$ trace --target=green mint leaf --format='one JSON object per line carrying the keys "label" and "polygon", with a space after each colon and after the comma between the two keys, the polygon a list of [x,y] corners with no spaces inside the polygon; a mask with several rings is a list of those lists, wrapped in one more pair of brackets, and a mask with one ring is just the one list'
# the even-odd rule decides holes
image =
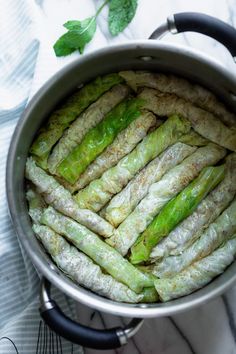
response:
{"label": "green mint leaf", "polygon": [[89,25],[91,20],[93,21],[94,20],[94,16],[93,16],[81,21],[77,20],[72,20],[68,21],[62,25],[67,29],[70,30],[75,30],[82,31]]}
{"label": "green mint leaf", "polygon": [[69,31],[60,37],[54,45],[54,50],[57,57],[64,56],[70,54],[76,50],[79,50],[82,55],[85,45],[91,41],[96,31],[96,19],[94,16],[86,19],[82,21],[69,21],[64,24],[64,27],[68,29]]}
{"label": "green mint leaf", "polygon": [[109,3],[109,13],[108,20],[110,33],[114,36],[123,31],[131,21],[136,13],[137,5],[138,0],[110,0]]}
{"label": "green mint leaf", "polygon": [[82,25],[81,25],[83,21],[74,20],[70,20],[63,24],[64,27],[69,30],[81,30]]}
{"label": "green mint leaf", "polygon": [[67,43],[68,32],[60,37],[54,45],[54,47],[53,45],[54,51],[57,57],[66,56],[74,52],[77,49],[69,47]]}

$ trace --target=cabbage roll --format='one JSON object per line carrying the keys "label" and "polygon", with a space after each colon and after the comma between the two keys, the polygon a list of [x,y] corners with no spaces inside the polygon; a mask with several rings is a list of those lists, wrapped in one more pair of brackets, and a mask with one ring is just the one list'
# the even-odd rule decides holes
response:
{"label": "cabbage roll", "polygon": [[98,156],[87,168],[73,187],[72,187],[74,192],[83,188],[92,181],[98,178],[107,170],[115,165],[126,155],[131,152],[140,141],[146,136],[148,131],[152,127],[161,125],[161,121],[157,121],[155,117],[152,113],[148,112],[143,112],[140,117],[139,117],[134,121],[124,130],[120,132],[111,145],[106,148],[103,153]]}
{"label": "cabbage roll", "polygon": [[170,256],[164,259],[155,265],[152,273],[161,278],[171,277],[180,272],[196,261],[202,258],[207,256],[220,246],[222,242],[227,241],[232,234],[236,232],[236,200],[234,200],[226,210],[212,223],[209,226],[199,239],[197,240],[188,248],[180,255],[176,256]]}
{"label": "cabbage roll", "polygon": [[52,113],[46,125],[40,130],[38,135],[32,145],[30,150],[32,154],[40,158],[40,159],[43,164],[46,163],[49,154],[54,144],[59,140],[63,133],[65,129],[69,126],[71,122],[75,120],[77,116],[93,102],[97,100],[102,94],[108,90],[113,86],[122,82],[123,80],[118,74],[114,73],[115,74],[109,74],[102,77],[99,77],[87,84],[74,94],[67,99],[64,104]]}
{"label": "cabbage roll", "polygon": [[177,255],[182,253],[187,248],[197,239],[199,238],[202,233],[221,213],[230,203],[235,196],[236,192],[236,153],[232,153],[226,159],[226,175],[223,181],[200,203],[195,212],[178,225],[172,232],[155,247],[153,249],[151,253],[151,258],[154,260],[171,255]]}
{"label": "cabbage roll", "polygon": [[111,199],[113,195],[121,191],[124,186],[133,178],[135,174],[141,170],[147,163],[153,159],[168,147],[177,141],[181,135],[187,133],[190,129],[189,123],[184,119],[177,116],[172,116],[154,131],[147,135],[136,147],[132,152],[119,161],[117,165],[106,171],[101,177],[102,178],[93,181],[84,189],[79,192],[74,198],[80,207],[90,209],[94,211],[98,211]]}
{"label": "cabbage roll", "polygon": [[144,100],[137,98],[131,98],[123,101],[109,112],[104,118],[104,119],[86,133],[79,145],[76,146],[69,154],[58,166],[56,171],[58,175],[64,178],[68,183],[74,184],[92,161],[94,161],[97,156],[102,153],[107,146],[111,144],[118,134],[124,129],[133,121],[141,115],[141,110]]}
{"label": "cabbage roll", "polygon": [[220,118],[226,125],[236,127],[236,118],[234,114],[228,111],[224,105],[208,90],[196,84],[191,83],[185,79],[172,75],[168,75],[161,73],[156,73],[141,71],[123,71],[118,74],[127,82],[130,87],[136,91],[140,87],[147,87],[159,90],[161,92],[174,94],[192,103],[197,106],[206,110],[214,114]]}
{"label": "cabbage roll", "polygon": [[180,142],[193,146],[197,146],[199,147],[201,146],[205,146],[211,142],[207,139],[206,139],[197,133],[192,129],[191,130],[188,134],[182,136],[179,140]]}
{"label": "cabbage roll", "polygon": [[215,116],[213,114],[195,106],[188,102],[178,97],[173,94],[168,94],[162,93],[156,90],[150,89],[144,89],[139,96],[141,98],[145,101],[144,108],[148,109],[158,115],[163,116],[174,114],[178,114],[189,120],[193,129],[198,133],[207,139],[220,145],[232,151],[236,151],[236,129],[231,129],[225,125]]}
{"label": "cabbage roll", "polygon": [[97,265],[87,256],[79,251],[65,240],[62,236],[54,232],[53,230],[46,226],[40,225],[40,221],[45,207],[45,204],[41,196],[31,189],[27,190],[27,199],[29,203],[29,213],[34,223],[33,226],[33,230],[38,238],[59,268],[74,281],[101,295],[116,301],[135,303],[142,301],[149,302],[157,301],[157,293],[151,288],[145,288],[141,294],[137,294],[121,283],[116,281],[114,278],[109,275],[102,273],[101,268]]}
{"label": "cabbage roll", "polygon": [[89,210],[80,209],[76,203],[68,190],[67,190],[61,185],[51,176],[47,174],[44,170],[37,166],[35,162],[32,158],[28,158],[26,164],[26,178],[33,182],[37,187],[39,193],[43,194],[45,199],[47,203],[52,205],[58,210],[67,215],[71,217],[82,224],[88,227],[88,228],[104,237],[109,237],[113,232],[113,227],[106,221],[98,215]]}
{"label": "cabbage roll", "polygon": [[224,177],[225,169],[225,165],[214,167],[207,167],[202,170],[199,176],[174,198],[166,204],[157,216],[153,220],[146,230],[140,236],[132,247],[130,259],[133,264],[141,263],[144,261],[148,261],[152,249],[158,244],[160,240],[168,235],[170,231],[174,229],[174,227],[191,214],[197,207],[201,201],[217,184],[221,182]]}
{"label": "cabbage roll", "polygon": [[129,90],[127,86],[123,85],[116,85],[108,91],[102,95],[99,99],[88,107],[70,126],[65,132],[55,147],[54,147],[52,152],[48,159],[48,169],[52,174],[56,173],[56,169],[59,163],[80,143],[86,133],[100,122],[108,112],[112,109],[125,98],[129,95]]}
{"label": "cabbage roll", "polygon": [[166,203],[180,192],[195,178],[196,178],[202,169],[207,166],[213,165],[223,158],[226,153],[225,149],[214,144],[210,144],[207,146],[198,148],[193,154],[188,157],[180,164],[173,168],[163,176],[161,180],[151,185],[148,193],[129,216],[124,220],[114,232],[114,234],[106,241],[111,245],[117,249],[122,255],[125,255],[141,233],[145,230]]}
{"label": "cabbage roll", "polygon": [[80,250],[88,256],[114,278],[126,285],[132,290],[138,293],[142,292],[143,288],[153,286],[153,277],[143,273],[136,268],[119,254],[118,252],[101,240],[97,235],[83,226],[71,219],[64,216],[51,207],[48,207],[43,213],[41,220],[41,223],[51,228],[57,233],[59,233],[64,236]]}
{"label": "cabbage roll", "polygon": [[236,251],[236,234],[221,247],[208,256],[194,263],[184,270],[178,274],[171,278],[159,279],[155,280],[155,286],[161,301],[165,302],[183,296],[190,294],[195,291],[203,287],[224,271],[233,261],[235,259]]}
{"label": "cabbage roll", "polygon": [[103,214],[106,219],[113,225],[116,227],[132,212],[139,202],[141,200],[142,200],[147,193],[151,184],[160,180],[163,175],[169,170],[178,164],[184,159],[191,154],[197,149],[185,144],[180,143],[176,143],[163,152],[160,156],[151,161],[144,169],[139,172],[119,194],[115,195],[106,208]]}
{"label": "cabbage roll", "polygon": [[71,278],[75,282],[101,295],[116,301],[131,303],[137,303],[144,300],[147,302],[155,300],[153,294],[150,300],[146,294],[147,292],[137,294],[125,285],[115,280],[112,276],[102,273],[101,268],[97,265],[86,255],[79,251],[62,237],[47,226],[33,224],[33,230],[59,268]]}

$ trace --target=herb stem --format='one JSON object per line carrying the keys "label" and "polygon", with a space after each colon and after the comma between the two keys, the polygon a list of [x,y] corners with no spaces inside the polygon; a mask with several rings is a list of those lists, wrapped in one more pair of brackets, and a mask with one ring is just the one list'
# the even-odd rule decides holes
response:
{"label": "herb stem", "polygon": [[97,17],[104,7],[110,0],[108,0],[104,1],[104,2],[99,8],[96,13],[94,17],[97,18]]}

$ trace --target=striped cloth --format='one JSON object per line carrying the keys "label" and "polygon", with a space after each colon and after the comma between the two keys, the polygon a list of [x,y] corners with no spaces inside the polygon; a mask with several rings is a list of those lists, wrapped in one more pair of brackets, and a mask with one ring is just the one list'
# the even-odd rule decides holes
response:
{"label": "striped cloth", "polygon": [[[0,16],[0,106],[0,225],[0,354],[28,354],[41,353],[43,349],[45,354],[52,354],[52,344],[56,353],[83,353],[82,347],[76,346],[61,338],[57,338],[54,334],[50,336],[49,330],[45,328],[40,319],[38,311],[39,278],[31,262],[19,245],[8,214],[5,187],[5,170],[7,153],[11,137],[18,119],[25,107],[30,93],[38,53],[39,41],[32,35],[36,33],[33,26],[32,1],[2,0],[0,4],[1,11]],[[57,300],[64,312],[72,318],[75,318],[75,304],[63,294],[53,288],[53,297]],[[47,349],[45,339],[46,334],[48,334]],[[9,26],[11,22],[15,26]],[[39,346],[43,344],[44,348]]]}

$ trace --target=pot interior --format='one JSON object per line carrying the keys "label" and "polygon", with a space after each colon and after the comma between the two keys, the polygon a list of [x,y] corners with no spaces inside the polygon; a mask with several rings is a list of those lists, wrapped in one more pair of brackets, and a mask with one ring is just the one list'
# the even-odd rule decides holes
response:
{"label": "pot interior", "polygon": [[236,113],[236,75],[228,72],[224,67],[190,49],[149,41],[140,41],[99,50],[89,55],[85,55],[63,69],[44,85],[42,89],[34,96],[18,124],[12,139],[8,157],[7,170],[7,194],[10,213],[20,241],[28,253],[37,269],[57,287],[76,300],[99,310],[123,316],[145,317],[164,316],[179,312],[200,304],[221,293],[236,280],[236,261],[227,270],[208,285],[190,295],[166,303],[133,305],[114,302],[97,295],[75,284],[57,268],[36,239],[31,228],[31,222],[28,214],[25,196],[24,179],[25,164],[29,149],[35,134],[49,114],[62,99],[69,95],[80,85],[100,75],[121,70],[134,69],[173,73],[206,87],[218,96],[230,109]]}

